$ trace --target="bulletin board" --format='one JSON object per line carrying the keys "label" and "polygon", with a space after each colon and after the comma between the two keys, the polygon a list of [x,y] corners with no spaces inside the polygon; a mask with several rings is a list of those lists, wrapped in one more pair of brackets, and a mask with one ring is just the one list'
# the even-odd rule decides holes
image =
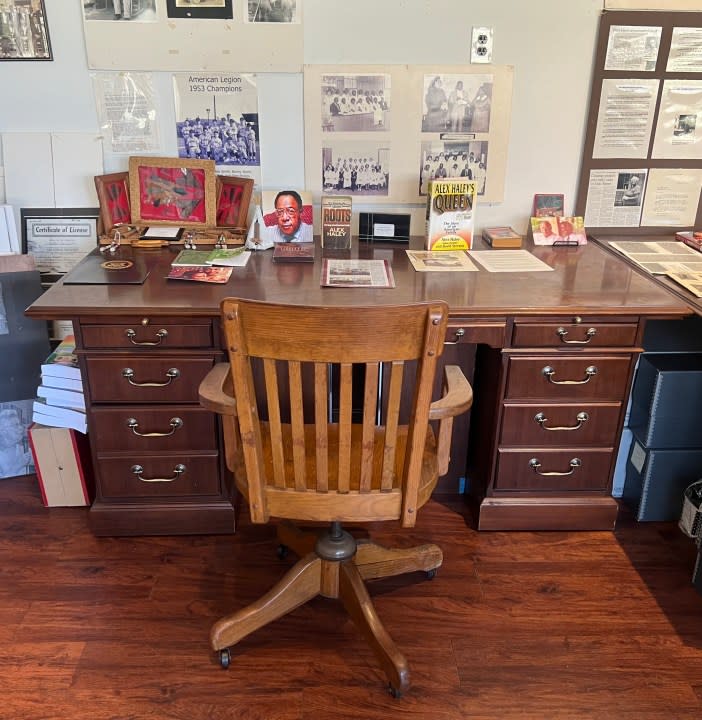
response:
{"label": "bulletin board", "polygon": [[576,202],[576,214],[584,216],[588,232],[614,232],[624,235],[665,233],[702,228],[702,12],[647,12],[611,11],[602,14],[599,28],[584,148]]}

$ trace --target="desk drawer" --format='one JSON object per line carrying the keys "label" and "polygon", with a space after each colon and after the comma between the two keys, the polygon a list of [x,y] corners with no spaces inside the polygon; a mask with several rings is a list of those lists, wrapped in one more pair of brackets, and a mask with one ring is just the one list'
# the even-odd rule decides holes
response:
{"label": "desk drawer", "polygon": [[87,362],[87,373],[92,403],[107,403],[198,402],[198,388],[201,381],[214,364],[214,359],[210,357],[152,356],[140,356],[126,355],[122,357],[88,357]]}
{"label": "desk drawer", "polygon": [[[613,455],[612,448],[593,449],[571,448],[558,450],[541,448],[524,450],[499,449],[498,454],[498,463],[494,487],[495,491],[530,491],[579,492],[606,491],[609,485],[610,472]],[[538,467],[532,467],[532,459],[538,463]]]}
{"label": "desk drawer", "polygon": [[208,348],[213,346],[213,336],[212,321],[205,319],[196,319],[186,322],[159,321],[158,319],[149,320],[145,318],[126,320],[122,323],[106,324],[81,324],[81,330],[84,349],[124,348],[128,349],[143,348],[147,349],[192,348]]}
{"label": "desk drawer", "polygon": [[506,394],[507,399],[521,399],[606,400],[621,401],[627,388],[632,356],[628,354],[619,356],[573,355],[554,354],[549,355],[524,357],[514,356],[510,358]]}
{"label": "desk drawer", "polygon": [[219,463],[217,455],[197,455],[172,453],[168,455],[134,455],[123,458],[110,458],[98,457],[100,472],[100,493],[103,499],[144,498],[176,499],[189,496],[220,495]]}
{"label": "desk drawer", "polygon": [[515,322],[512,340],[512,347],[567,347],[576,348],[585,346],[594,347],[630,347],[635,345],[638,329],[638,322],[622,323],[602,323],[582,321],[574,324],[571,319],[565,322],[554,322],[550,323],[542,322],[527,323]]}
{"label": "desk drawer", "polygon": [[505,404],[503,416],[500,444],[504,446],[552,447],[559,446],[613,446],[615,443],[621,409],[621,403],[598,404],[586,403],[565,403],[556,405],[534,404],[525,405]]}
{"label": "desk drawer", "polygon": [[204,409],[191,406],[175,405],[153,407],[142,405],[135,406],[103,407],[97,406],[93,408],[92,417],[91,440],[98,452],[141,451],[165,451],[174,452],[192,449],[206,451],[217,451],[216,419],[214,414]]}

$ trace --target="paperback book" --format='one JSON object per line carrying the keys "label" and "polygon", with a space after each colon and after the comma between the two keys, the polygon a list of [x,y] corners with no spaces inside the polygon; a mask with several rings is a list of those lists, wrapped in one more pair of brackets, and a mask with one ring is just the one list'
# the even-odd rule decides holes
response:
{"label": "paperback book", "polygon": [[274,248],[273,257],[272,258],[274,262],[313,262],[315,256],[313,243],[275,243]]}
{"label": "paperback book", "polygon": [[201,266],[172,266],[167,276],[167,279],[192,281],[199,282],[223,284],[228,281],[233,271],[232,267],[217,267],[210,265],[205,265]]}
{"label": "paperback book", "polygon": [[32,418],[34,422],[47,426],[58,427],[71,428],[83,433],[87,433],[87,425],[86,414],[79,410],[65,408],[48,404],[43,399],[39,398],[33,402],[33,413]]}
{"label": "paperback book", "polygon": [[475,219],[474,214],[476,195],[476,182],[463,178],[450,178],[430,181],[426,212],[426,249],[434,251],[454,250],[471,250]]}
{"label": "paperback book", "polygon": [[[78,359],[75,353],[75,338],[72,334],[65,337],[52,353],[49,355],[41,366],[41,370],[42,378],[49,376],[53,378],[65,378],[82,382]],[[52,381],[55,387],[57,381]],[[61,384],[57,387],[63,387]]]}
{"label": "paperback book", "polygon": [[346,250],[351,248],[352,196],[322,196],[321,204],[322,224],[322,247],[334,250]]}

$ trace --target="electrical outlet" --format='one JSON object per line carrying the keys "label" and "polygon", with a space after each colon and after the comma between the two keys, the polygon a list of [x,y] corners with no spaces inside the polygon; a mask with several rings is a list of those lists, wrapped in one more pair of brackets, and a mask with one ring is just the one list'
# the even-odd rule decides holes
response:
{"label": "electrical outlet", "polygon": [[472,31],[471,56],[471,63],[492,63],[493,38],[493,29],[488,27],[474,27]]}

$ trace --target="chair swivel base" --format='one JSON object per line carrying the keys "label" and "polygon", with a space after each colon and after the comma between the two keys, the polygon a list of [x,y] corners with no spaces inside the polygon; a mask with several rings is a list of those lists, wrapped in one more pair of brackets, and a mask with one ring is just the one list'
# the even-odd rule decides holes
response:
{"label": "chair swivel base", "polygon": [[415,571],[425,571],[431,578],[442,562],[442,551],[435,545],[429,544],[407,549],[391,549],[366,541],[355,543],[355,552],[348,558],[348,548],[341,552],[343,559],[323,559],[314,551],[320,542],[323,548],[328,546],[328,533],[320,538],[315,534],[301,532],[290,523],[284,522],[278,525],[278,541],[302,557],[269,592],[245,608],[222,618],[213,625],[210,635],[212,649],[220,653],[221,666],[228,667],[230,658],[229,648],[258,629],[288,613],[318,595],[329,598],[340,599],[349,615],[369,643],[389,681],[391,693],[397,698],[409,688],[409,670],[407,662],[381,623],[366,589],[364,580],[392,576]]}

